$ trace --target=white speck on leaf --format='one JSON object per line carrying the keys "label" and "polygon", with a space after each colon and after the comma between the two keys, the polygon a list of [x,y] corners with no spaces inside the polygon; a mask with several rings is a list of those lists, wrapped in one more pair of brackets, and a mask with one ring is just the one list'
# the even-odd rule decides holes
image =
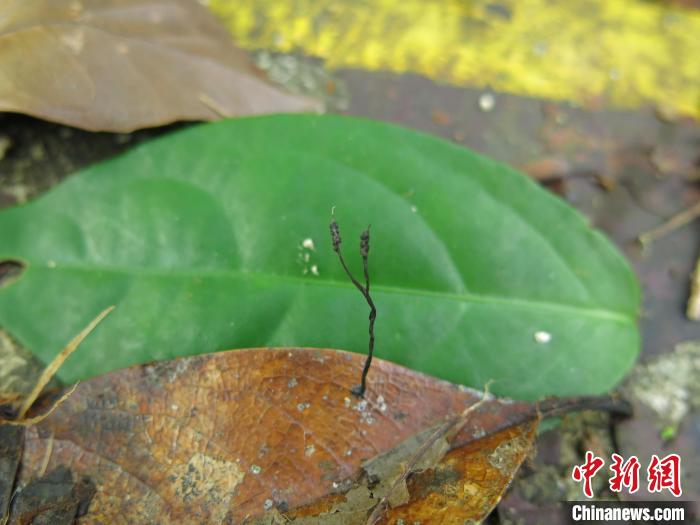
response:
{"label": "white speck on leaf", "polygon": [[369,425],[373,424],[375,420],[371,413],[371,409],[368,407],[368,403],[365,399],[356,404],[353,408],[360,413],[360,421]]}
{"label": "white speck on leaf", "polygon": [[302,247],[306,249],[314,251],[315,250],[315,246],[313,241],[311,238],[307,238],[302,241]]}
{"label": "white speck on leaf", "polygon": [[294,388],[298,383],[296,378],[290,378],[288,382],[288,388]]}
{"label": "white speck on leaf", "polygon": [[552,337],[551,333],[544,331],[537,331],[534,335],[534,340],[538,343],[542,344],[546,344],[550,342],[552,338]]}
{"label": "white speck on leaf", "polygon": [[251,473],[256,474],[256,475],[261,473],[262,470],[260,466],[254,464],[254,465],[251,466],[250,471]]}

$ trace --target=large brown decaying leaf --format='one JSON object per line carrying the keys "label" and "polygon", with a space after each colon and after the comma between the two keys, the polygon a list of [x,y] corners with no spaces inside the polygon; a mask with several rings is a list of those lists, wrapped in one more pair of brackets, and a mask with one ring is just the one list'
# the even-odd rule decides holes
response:
{"label": "large brown decaying leaf", "polygon": [[[74,481],[87,480],[97,488],[81,523],[278,523],[365,523],[373,507],[386,495],[391,504],[378,523],[399,518],[431,523],[461,523],[483,519],[496,503],[531,446],[538,417],[534,405],[488,396],[449,440],[436,440],[418,462],[412,462],[422,443],[448,420],[483,398],[480,393],[440,381],[378,359],[374,362],[364,400],[349,394],[363,366],[363,355],[315,349],[252,349],[198,356],[124,369],[80,384],[70,397],[38,424],[26,427],[19,486],[60,468],[69,469]],[[410,464],[416,465],[404,484],[394,483]],[[47,399],[29,415],[45,412],[52,399]]]}
{"label": "large brown decaying leaf", "polygon": [[2,8],[0,19],[0,110],[20,112],[94,131],[126,131],[165,124],[179,120],[210,120],[224,117],[288,111],[308,111],[316,109],[316,103],[282,92],[257,77],[245,54],[234,47],[227,33],[204,7],[192,0],[7,0]]}

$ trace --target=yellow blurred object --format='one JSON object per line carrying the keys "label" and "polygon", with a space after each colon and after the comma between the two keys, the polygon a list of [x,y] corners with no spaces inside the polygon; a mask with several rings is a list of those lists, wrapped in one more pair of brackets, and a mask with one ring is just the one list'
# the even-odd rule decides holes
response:
{"label": "yellow blurred object", "polygon": [[208,5],[227,24],[238,45],[248,49],[262,48],[286,52],[298,51],[325,59],[327,66],[418,73],[436,80],[464,86],[485,87],[516,94],[627,108],[653,103],[666,113],[700,116],[700,11],[641,0],[493,0],[489,1],[429,0],[300,0],[285,2],[274,0],[209,0]]}

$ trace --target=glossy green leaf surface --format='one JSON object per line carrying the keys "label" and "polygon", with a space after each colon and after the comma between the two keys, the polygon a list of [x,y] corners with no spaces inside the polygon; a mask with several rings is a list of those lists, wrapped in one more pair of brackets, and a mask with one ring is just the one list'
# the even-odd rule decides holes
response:
{"label": "glossy green leaf surface", "polygon": [[136,363],[224,349],[265,346],[314,346],[366,352],[368,308],[346,277],[330,245],[328,226],[333,206],[343,237],[343,249],[352,269],[360,276],[359,233],[371,223],[370,265],[373,295],[378,306],[376,355],[451,381],[479,387],[492,378],[495,392],[520,398],[602,392],[612,387],[632,365],[640,347],[636,320],[640,298],[636,279],[620,253],[575,210],[518,172],[442,140],[387,124],[334,116],[282,115],[200,125],[140,146],[123,156],[84,170],[32,203],[0,212],[0,260],[10,258],[27,264],[22,277],[0,289],[0,324],[46,362],[101,309],[114,303],[118,308],[62,367],[58,375],[67,382]]}

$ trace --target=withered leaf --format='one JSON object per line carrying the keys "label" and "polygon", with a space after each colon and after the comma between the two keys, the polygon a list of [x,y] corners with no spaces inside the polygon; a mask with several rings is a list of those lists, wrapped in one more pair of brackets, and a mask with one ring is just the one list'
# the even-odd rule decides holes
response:
{"label": "withered leaf", "polygon": [[[363,356],[329,349],[245,349],[192,357],[124,369],[80,384],[70,397],[43,421],[26,429],[19,485],[60,467],[68,468],[76,478],[89,479],[97,488],[83,523],[238,523],[245,522],[274,523],[276,519],[292,520],[325,514],[344,523],[364,523],[386,487],[400,474],[412,452],[436,426],[483,398],[480,393],[437,380],[381,360],[374,361],[365,400],[349,394],[363,366]],[[406,482],[405,490],[393,496],[386,516],[427,521],[432,511],[479,520],[494,506],[532,444],[538,414],[532,404],[488,397],[444,448],[427,457]],[[33,410],[43,413],[50,398]]]}
{"label": "withered leaf", "polygon": [[[415,472],[402,489],[405,500],[391,505],[375,523],[423,523],[456,524],[479,523],[488,516],[498,502],[520,465],[531,449],[535,438],[537,421],[533,419],[479,439],[472,439],[468,445],[456,446],[427,469]],[[370,475],[362,480],[340,497],[334,494],[325,497],[311,504],[272,518],[269,514],[255,521],[256,525],[268,523],[311,525],[316,523],[345,525],[373,523],[367,520],[368,512],[385,496],[386,483],[373,483]],[[373,468],[374,461],[370,461],[364,468]],[[403,443],[396,448],[403,448]]]}
{"label": "withered leaf", "polygon": [[89,479],[74,480],[71,472],[64,467],[59,467],[51,472],[31,481],[18,492],[12,500],[11,513],[13,523],[37,525],[72,525],[76,519],[85,513],[95,492],[95,487]]}
{"label": "withered leaf", "polygon": [[17,426],[4,425],[0,425],[0,524],[9,511],[9,507],[14,488],[14,483],[19,466],[22,447],[23,429]]}
{"label": "withered leaf", "polygon": [[245,54],[233,46],[228,35],[206,8],[191,0],[10,0],[3,5],[0,21],[0,110],[20,112],[93,131],[126,131],[165,124],[179,120],[211,120],[223,117],[278,112],[307,111],[317,109],[316,103],[283,92],[257,77]]}

